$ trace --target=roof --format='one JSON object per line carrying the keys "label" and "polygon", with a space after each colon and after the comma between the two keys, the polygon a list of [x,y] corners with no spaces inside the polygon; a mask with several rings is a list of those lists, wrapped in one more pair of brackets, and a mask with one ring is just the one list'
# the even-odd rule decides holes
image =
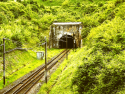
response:
{"label": "roof", "polygon": [[81,22],[55,22],[51,25],[81,25],[83,23]]}

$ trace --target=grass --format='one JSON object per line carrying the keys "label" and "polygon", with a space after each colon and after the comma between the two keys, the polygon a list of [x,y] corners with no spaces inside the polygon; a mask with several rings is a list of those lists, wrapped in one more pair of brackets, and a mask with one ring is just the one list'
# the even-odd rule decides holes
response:
{"label": "grass", "polygon": [[73,94],[73,92],[70,87],[71,86],[71,82],[72,74],[75,72],[78,65],[81,64],[82,60],[82,54],[84,54],[80,52],[85,50],[84,49],[85,48],[80,49],[77,49],[77,52],[73,52],[72,50],[68,56],[68,60],[65,59],[57,69],[51,76],[51,77],[48,82],[47,84],[43,84],[38,94],[48,94],[49,91],[49,94]]}
{"label": "grass", "polygon": [[[65,59],[64,61],[51,76],[51,77],[48,82],[47,84],[43,84],[38,94],[79,94],[78,90],[77,92],[78,86],[76,86],[76,85],[72,87],[72,79],[75,77],[76,73],[76,72],[81,65],[86,64],[87,61],[91,66],[92,60],[97,56],[93,54],[92,54],[94,50],[94,48],[89,48],[89,50],[87,46],[83,47],[82,49],[78,49],[77,52],[74,52],[72,50],[68,57],[70,58],[67,60]],[[115,94],[124,94],[125,92],[125,91],[124,87],[114,90],[117,91]],[[110,65],[108,61],[108,64],[106,64],[106,67],[109,68],[109,71],[111,71],[110,68],[108,67],[110,67],[114,68],[114,71],[116,66],[117,68],[117,65],[115,65],[110,62],[111,63]],[[116,56],[113,60],[112,55],[107,55],[102,57],[107,59],[106,60],[109,58],[112,58],[112,62],[115,58],[117,60],[118,57]],[[92,89],[95,90],[95,91],[92,91],[95,93],[92,94],[94,94],[96,93],[95,92],[97,92],[96,94],[103,94],[104,93],[99,93],[100,91],[98,90],[96,91],[97,90],[95,89],[97,88]],[[100,72],[99,76],[104,74],[107,71],[105,71],[101,73]],[[94,54],[101,54],[101,52],[100,51],[96,51],[98,52]],[[102,80],[101,76],[97,81],[102,81]],[[87,94],[91,94],[93,93],[87,92],[85,93]],[[111,81],[115,78],[114,76]],[[105,87],[109,88],[108,85]],[[110,93],[106,93],[104,94],[109,94]],[[88,60],[89,60],[91,61],[88,62]],[[106,61],[104,62],[105,64],[106,62]],[[98,70],[99,72],[100,70],[100,69]],[[104,70],[106,69],[101,69],[103,70]],[[120,75],[123,76],[125,75]],[[118,63],[117,61],[116,63]],[[114,84],[113,82],[112,84]],[[99,89],[101,90],[101,88]],[[119,57],[120,59],[120,56]],[[96,87],[96,84],[95,86]],[[98,88],[98,85],[97,86]]]}
{"label": "grass", "polygon": [[[45,63],[43,62],[46,60],[42,59],[44,60],[37,60],[36,57],[36,52],[32,51],[33,50],[28,50],[28,52],[23,52],[21,53],[21,51],[16,51],[10,54],[9,55],[9,56],[13,54],[17,55],[15,59],[15,57],[11,57],[11,59],[8,59],[7,63],[8,62],[12,61],[10,62],[14,64],[11,66],[15,68],[12,69],[16,70],[18,70],[10,75],[9,73],[10,71],[11,70],[7,71],[6,72],[6,83],[5,87],[6,86],[10,84],[21,77],[33,70],[39,66]],[[46,59],[49,59],[56,55],[60,53],[63,49],[48,49],[47,55],[48,53],[48,58]],[[3,87],[3,80],[0,81],[0,89],[4,88]],[[1,80],[2,78],[2,75],[3,71],[0,76]],[[20,56],[19,52],[20,53],[22,54]],[[23,65],[25,64],[25,66],[21,66]],[[7,68],[9,69],[9,65]],[[43,49],[42,47],[41,49]],[[15,65],[16,63],[16,67]]]}
{"label": "grass", "polygon": [[[14,8],[10,10],[12,7],[10,2],[10,8],[7,3],[1,3],[1,6],[5,6],[0,8],[5,10],[4,11],[1,15],[0,18],[2,19],[0,23],[1,24],[0,29],[1,27],[0,39],[1,39],[5,36],[11,39],[11,38],[20,39],[20,41],[25,41],[25,38],[26,39],[30,40],[31,44],[33,40],[35,44],[41,40],[44,36],[49,36],[49,32],[48,28],[50,25],[55,19],[60,22],[77,21],[83,22],[84,27],[82,31],[82,37],[84,41],[84,45],[87,45],[89,50],[84,50],[84,48],[75,53],[71,52],[71,55],[73,55],[71,62],[66,60],[58,70],[57,68],[57,72],[52,75],[55,75],[51,77],[50,81],[47,85],[43,85],[42,89],[44,89],[39,92],[43,92],[45,93],[50,92],[50,94],[56,93],[54,92],[61,93],[65,93],[65,92],[69,94],[77,93],[77,91],[74,91],[70,89],[72,74],[77,70],[76,68],[79,64],[84,62],[82,60],[87,53],[90,53],[92,49],[95,54],[97,52],[93,50],[98,50],[102,49],[103,50],[103,54],[107,54],[106,63],[107,61],[109,65],[115,61],[124,62],[124,54],[120,54],[124,51],[125,48],[124,43],[125,43],[124,39],[125,33],[124,35],[125,28],[124,30],[125,15],[124,17],[125,11],[124,3],[125,4],[124,0],[83,0],[43,0],[45,1],[40,0],[42,5],[43,4],[45,8],[40,8],[36,6],[38,5],[33,4],[32,3],[30,7],[34,7],[36,10],[29,9],[28,5],[27,3],[28,6],[22,6],[25,7],[21,9],[22,5],[19,6],[17,2],[13,2],[13,6]],[[33,51],[28,51],[28,53],[21,53],[25,56],[20,57],[23,62],[19,62],[20,64],[20,68],[24,65],[23,61],[27,67],[26,69],[29,70],[29,68],[37,62],[39,65],[43,62],[35,59],[36,55]],[[10,62],[12,62],[14,66],[18,63],[16,63],[20,58],[19,54],[15,59],[13,58]],[[19,21],[19,22],[13,24],[11,20],[21,19],[19,18],[25,18],[20,20]],[[88,59],[92,60],[95,55],[97,54],[89,56],[88,55]],[[121,58],[115,60],[113,56],[117,55]],[[19,74],[12,73],[13,77],[17,77],[15,76]],[[119,94],[123,94],[125,92],[121,90]],[[63,69],[67,64],[67,68],[63,71]],[[8,73],[10,69],[11,71],[11,67],[9,67],[8,67]],[[18,11],[20,13],[21,11],[21,14],[17,16]],[[38,8],[39,12],[35,12]],[[51,59],[51,55],[47,57]],[[56,85],[52,88],[53,83],[54,84]],[[19,35],[17,38],[13,36],[16,36]],[[8,75],[7,80],[10,78]],[[3,66],[0,66],[1,70]],[[18,68],[16,65],[14,68]],[[8,83],[13,82],[12,80]],[[20,30],[15,30],[18,28]],[[0,86],[1,84],[3,82],[0,82]],[[6,46],[9,47],[9,44]],[[15,9],[19,8],[19,10]],[[22,33],[20,32],[18,31],[22,31]],[[0,41],[1,45],[2,41]],[[8,62],[8,66],[9,66],[9,62]],[[2,51],[1,48],[0,51]],[[28,59],[29,57],[30,61]],[[40,28],[35,28],[38,27]],[[16,32],[18,33],[13,33]],[[37,38],[40,37],[39,39]],[[110,61],[111,58],[111,63]],[[2,78],[2,73],[1,76]]]}

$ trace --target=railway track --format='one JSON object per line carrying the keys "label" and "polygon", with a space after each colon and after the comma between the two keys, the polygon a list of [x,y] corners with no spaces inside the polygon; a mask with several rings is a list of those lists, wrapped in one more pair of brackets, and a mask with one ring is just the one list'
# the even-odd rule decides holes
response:
{"label": "railway track", "polygon": [[[30,89],[44,76],[45,70],[45,63],[44,65],[30,75],[26,78],[24,79],[20,82],[2,94],[27,94]],[[63,51],[58,55],[51,60],[47,63],[47,71],[51,69],[58,61],[59,63],[59,60],[63,58],[66,54],[67,52],[68,54],[69,50],[65,50]]]}

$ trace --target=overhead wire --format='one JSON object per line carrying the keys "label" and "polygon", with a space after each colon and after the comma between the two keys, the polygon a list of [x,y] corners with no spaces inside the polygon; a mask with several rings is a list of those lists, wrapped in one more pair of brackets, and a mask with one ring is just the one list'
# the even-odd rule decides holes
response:
{"label": "overhead wire", "polygon": [[27,49],[19,48],[16,48],[12,49],[8,51],[4,52],[6,53],[9,53],[16,50],[25,50]]}
{"label": "overhead wire", "polygon": [[[13,73],[12,69],[13,71],[15,67],[17,65],[11,61],[8,61],[8,65],[5,66],[10,66],[11,70],[11,71],[10,72],[7,68],[8,73],[11,74]],[[19,56],[21,54],[23,54],[23,52],[19,53],[18,55],[14,55],[13,57],[13,55],[10,57],[6,59],[6,60],[10,59],[14,57],[16,57],[16,62],[18,62]],[[13,64],[14,67],[12,67]],[[19,70],[17,69],[15,69],[15,70]]]}
{"label": "overhead wire", "polygon": [[[6,53],[13,52],[11,51],[18,50],[28,50],[33,48],[34,47],[30,48],[26,48],[25,47],[26,46],[19,46],[17,47],[8,51],[6,51]],[[40,46],[45,44],[45,40],[43,40],[43,41],[38,43],[35,45],[33,46],[36,47],[36,46],[39,47]],[[8,58],[4,59],[8,61],[8,59],[12,58],[17,56],[18,55],[13,55],[15,56],[12,56]],[[17,44],[18,42],[18,46],[20,43],[17,41],[12,40],[12,43],[16,43]],[[10,62],[9,61],[9,65],[12,66]],[[11,40],[9,39],[5,38],[7,39],[5,40]],[[1,46],[3,46],[3,44],[0,45]],[[1,63],[3,60],[0,61]],[[29,43],[24,43],[27,44]],[[23,47],[25,48],[23,48],[21,47]],[[43,43],[44,41],[44,44]],[[22,44],[21,43],[21,45],[22,45]]]}
{"label": "overhead wire", "polygon": [[[30,50],[37,46],[40,47],[38,46],[44,45],[45,41],[44,39],[43,41],[36,44],[37,45],[32,46],[32,48],[26,48],[25,47],[21,42],[13,40],[11,40],[11,42],[16,44],[17,47],[16,47],[8,51],[6,51],[6,53],[13,52],[11,51],[18,50]],[[10,40],[11,39],[5,38],[6,40]],[[1,46],[3,46],[3,44],[0,45]],[[24,43],[27,44],[29,43]],[[23,46],[24,48],[22,48]],[[44,43],[43,44],[43,42],[44,42]],[[19,46],[17,46],[17,45],[18,45]]]}
{"label": "overhead wire", "polygon": [[[6,72],[7,70],[9,74],[9,70],[11,74],[13,68],[12,67],[12,63],[10,62],[8,62],[8,67],[9,65],[11,70],[7,69]],[[13,63],[13,65],[14,65],[14,64]],[[7,65],[6,66],[7,68]]]}
{"label": "overhead wire", "polygon": [[2,44],[1,44],[0,47],[4,45]]}
{"label": "overhead wire", "polygon": [[[26,46],[24,46],[22,42],[19,42],[19,41],[15,41],[16,40],[8,39],[8,38],[3,38],[10,41],[11,40],[12,43],[15,44],[17,47],[14,48],[8,51],[5,52],[8,53],[18,49],[21,49],[22,47],[24,47],[23,49],[25,48],[25,49],[31,49],[31,48],[25,48]],[[35,48],[36,46],[41,46],[42,44],[41,42],[38,45],[36,43]],[[1,48],[3,46],[3,44],[0,45]],[[9,63],[11,67],[12,66],[11,63]],[[16,55],[13,56],[14,58]],[[45,44],[43,43],[43,45]],[[0,62],[2,62],[2,60]],[[12,58],[12,56],[11,57]],[[45,41],[45,40],[44,41]],[[6,42],[5,43],[6,43]],[[26,43],[25,43],[26,44]],[[28,44],[28,43],[27,43]],[[33,48],[33,47],[32,47]],[[22,54],[22,53],[21,54]],[[12,68],[12,67],[11,68]],[[11,70],[12,71],[12,70]]]}
{"label": "overhead wire", "polygon": [[[25,48],[27,46],[22,45],[22,43],[18,41],[12,40],[11,41],[12,43],[18,45],[19,45],[19,46],[8,51],[6,51],[6,53],[13,52],[11,51],[17,50],[21,50],[30,49],[35,48],[33,47],[38,47],[44,45],[45,45],[45,40],[41,40],[43,41],[36,44],[37,45],[32,46],[32,48],[27,48]],[[11,70],[10,72],[8,68],[7,69],[6,71],[10,73],[8,74],[12,73],[13,68],[12,67],[13,64],[10,60],[7,65],[8,66],[10,66]],[[12,55],[8,58],[5,58],[5,60],[9,61],[7,60],[17,56],[18,58],[20,57],[16,55]],[[5,38],[7,40],[11,40],[6,38]],[[1,46],[3,46],[3,44],[0,45]],[[0,61],[1,63],[3,60]],[[29,43],[24,43],[27,44]],[[21,47],[25,47],[24,48],[23,48]],[[22,54],[22,53],[21,52],[21,54]]]}
{"label": "overhead wire", "polygon": [[[10,59],[13,57],[14,57],[18,56],[14,54],[15,55],[7,56],[7,58],[5,58],[5,60]],[[23,52],[19,52],[21,53],[18,53],[18,55],[23,54]]]}
{"label": "overhead wire", "polygon": [[0,60],[0,62],[3,62],[3,60]]}

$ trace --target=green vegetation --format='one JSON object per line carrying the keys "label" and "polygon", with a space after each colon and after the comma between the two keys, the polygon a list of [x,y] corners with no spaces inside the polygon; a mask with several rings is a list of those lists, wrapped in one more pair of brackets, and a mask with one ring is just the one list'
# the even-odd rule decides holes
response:
{"label": "green vegetation", "polygon": [[[6,50],[8,50],[19,46],[24,47],[22,46],[30,47],[39,43],[43,41],[45,36],[49,37],[49,28],[52,22],[56,20],[59,22],[70,22],[70,21],[74,22],[79,21],[83,23],[83,28],[82,33],[83,43],[84,47],[76,52],[71,54],[72,59],[62,63],[62,68],[60,67],[51,78],[48,84],[43,86],[40,91],[40,93],[46,93],[48,92],[54,94],[57,92],[57,94],[74,94],[72,93],[79,94],[96,94],[94,93],[101,94],[124,94],[125,90],[124,91],[125,76],[124,71],[125,73],[125,58],[124,60],[125,52],[125,15],[124,17],[125,11],[125,1],[123,0],[65,0],[28,0],[20,1],[16,2],[3,0],[5,2],[0,2],[0,44],[2,44],[2,38],[6,37],[15,41],[20,41],[16,44],[13,44],[14,41],[6,42]],[[0,48],[0,57],[2,52],[2,48]],[[66,69],[63,70],[65,65],[67,65]]]}
{"label": "green vegetation", "polygon": [[[33,70],[39,66],[43,64],[44,64],[45,60],[46,59],[41,60],[37,60],[36,56],[36,52],[32,51],[33,50],[30,50],[26,51],[15,51],[6,55],[6,83],[5,87],[6,86],[10,84],[21,77]],[[54,56],[60,53],[63,49],[48,49],[48,54],[47,58],[48,56],[47,60],[49,60]],[[0,73],[0,89],[4,88],[3,87],[3,82],[2,78],[3,74],[2,67],[2,62],[0,62],[0,68],[1,66],[0,70],[1,68]],[[41,50],[39,51],[43,50],[42,51],[46,50],[40,47],[38,51]]]}
{"label": "green vegetation", "polygon": [[[86,46],[82,48],[79,52],[75,53],[71,60],[68,60],[66,64],[66,69],[60,72],[57,71],[60,70],[61,66],[60,67],[52,76],[48,84],[44,84],[41,88],[39,94],[43,94],[41,93],[47,94],[49,91],[49,94],[124,94],[125,92],[125,61],[124,56],[125,58],[125,48],[124,44],[125,40],[124,34],[125,29],[124,26],[125,22],[124,17],[124,0],[115,0],[105,1],[101,2],[97,1],[92,3],[88,2],[88,4],[84,4],[80,3],[81,4],[74,8],[76,9],[78,14],[79,9],[80,10],[81,10],[79,15],[80,19],[79,20],[83,22],[84,27],[82,31],[82,36],[84,40],[83,42]],[[67,7],[71,8],[72,7],[67,4],[66,5],[62,7],[68,8]],[[62,65],[66,63],[64,61]],[[59,75],[57,76],[54,75]]]}
{"label": "green vegetation", "polygon": [[75,86],[75,85],[78,86],[77,90],[79,93],[96,94],[96,93],[101,94],[108,94],[117,93],[120,89],[124,88],[125,78],[125,74],[124,76],[125,70],[125,58],[124,60],[125,53],[124,48],[125,50],[124,43],[125,40],[124,35],[125,31],[124,24],[125,23],[124,20],[119,17],[115,17],[114,19],[103,24],[95,28],[91,29],[90,33],[88,34],[87,39],[86,45],[88,45],[88,49],[92,48],[91,54],[89,56],[83,57],[82,61],[84,62],[83,64],[79,66],[72,81],[72,85]]}
{"label": "green vegetation", "polygon": [[57,72],[53,73],[50,79],[47,84],[44,84],[38,94],[68,94],[92,94],[124,94],[125,90],[123,87],[124,87],[124,83],[125,75],[124,76],[125,68],[124,61],[125,52],[121,53],[123,54],[116,55],[112,55],[112,52],[105,54],[101,53],[104,51],[96,50],[96,52],[94,48],[89,48],[89,50],[87,46],[80,49],[76,51],[78,52],[71,52],[69,56],[69,60],[65,60],[56,71]]}
{"label": "green vegetation", "polygon": [[77,71],[76,70],[74,77],[73,75],[72,83],[73,87],[72,85],[73,90],[80,92],[78,93],[95,94],[115,94],[120,90],[122,90],[124,86],[124,82],[125,76],[124,74],[125,70],[124,60],[123,58],[125,54],[120,55],[116,55],[114,56],[110,54],[106,54],[104,55],[101,51],[97,50],[99,51],[93,51],[97,53],[92,53],[87,56],[83,57],[83,60],[82,60],[84,63],[82,65],[78,66]]}
{"label": "green vegetation", "polygon": [[[82,60],[79,58],[81,58],[83,53],[80,52],[85,50],[81,49],[83,50],[77,49],[77,52],[73,52],[72,49],[70,53],[68,56],[69,59],[67,61],[66,58],[63,62],[51,76],[51,77],[47,84],[43,84],[41,88],[41,89],[38,94],[49,94],[47,93],[52,94],[64,94],[62,93],[67,94],[65,93],[69,94],[73,94],[73,92],[70,87],[71,83],[72,74],[75,70],[76,72],[76,69],[79,64]],[[77,59],[77,64],[76,62]]]}

